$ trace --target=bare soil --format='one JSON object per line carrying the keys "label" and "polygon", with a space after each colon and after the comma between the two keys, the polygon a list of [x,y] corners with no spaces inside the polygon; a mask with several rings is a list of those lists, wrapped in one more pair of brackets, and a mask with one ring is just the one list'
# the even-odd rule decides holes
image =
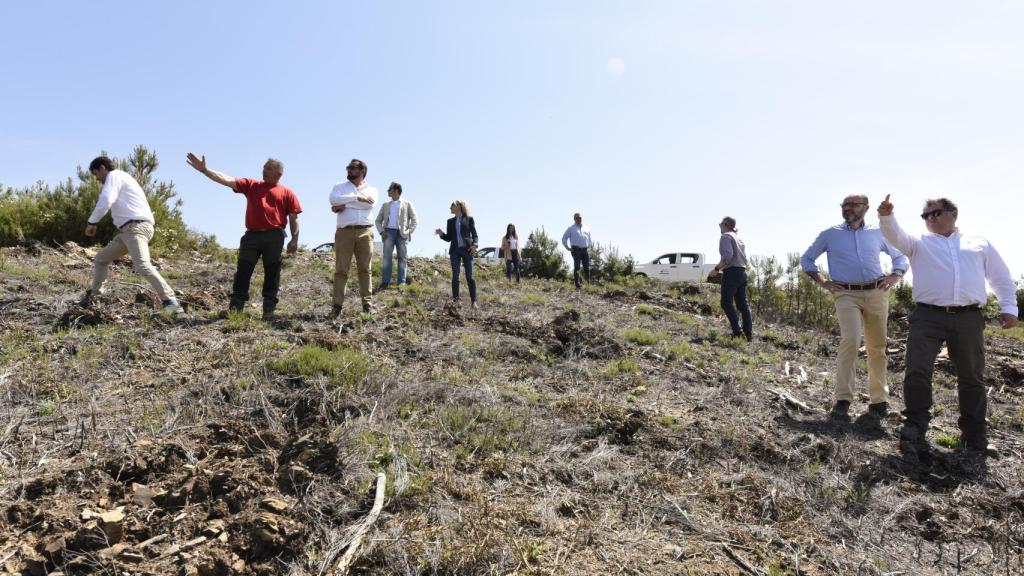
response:
{"label": "bare soil", "polygon": [[[303,253],[286,261],[278,319],[259,320],[259,271],[250,314],[223,316],[234,268],[231,257],[192,256],[158,263],[189,312],[183,320],[151,315],[157,302],[127,264],[117,264],[95,308],[76,306],[91,271],[90,253],[77,246],[52,247],[0,248],[0,574],[265,575],[329,574],[372,504],[376,473],[388,478],[384,508],[359,550],[353,574],[1024,574],[1024,347],[1021,340],[991,330],[987,343],[991,438],[1001,455],[983,461],[950,448],[958,434],[955,374],[949,359],[939,359],[935,381],[936,412],[927,451],[902,453],[897,439],[906,320],[892,318],[889,363],[894,412],[882,420],[866,417],[867,398],[857,398],[848,421],[828,417],[837,335],[757,320],[752,344],[729,339],[713,286],[646,284],[572,289],[572,284],[533,280],[509,286],[498,269],[479,268],[480,309],[450,301],[447,262],[413,258],[410,287],[376,294],[377,314],[361,316],[355,293],[337,323],[329,318],[333,257]],[[319,368],[317,352],[342,364]]]}

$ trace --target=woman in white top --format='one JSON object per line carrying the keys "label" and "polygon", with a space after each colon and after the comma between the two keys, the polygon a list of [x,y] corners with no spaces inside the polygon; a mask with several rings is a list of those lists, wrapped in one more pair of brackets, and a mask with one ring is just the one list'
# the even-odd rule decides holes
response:
{"label": "woman in white top", "polygon": [[514,269],[516,283],[519,283],[521,278],[521,257],[516,229],[513,223],[508,224],[506,234],[502,237],[501,252],[506,262],[506,278],[510,283]]}

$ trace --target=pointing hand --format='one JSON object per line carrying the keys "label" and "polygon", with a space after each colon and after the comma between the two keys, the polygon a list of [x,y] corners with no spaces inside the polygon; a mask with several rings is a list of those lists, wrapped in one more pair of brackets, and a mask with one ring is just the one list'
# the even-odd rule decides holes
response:
{"label": "pointing hand", "polygon": [[887,194],[884,200],[879,204],[878,209],[878,216],[887,216],[892,215],[894,206],[890,201],[890,194]]}

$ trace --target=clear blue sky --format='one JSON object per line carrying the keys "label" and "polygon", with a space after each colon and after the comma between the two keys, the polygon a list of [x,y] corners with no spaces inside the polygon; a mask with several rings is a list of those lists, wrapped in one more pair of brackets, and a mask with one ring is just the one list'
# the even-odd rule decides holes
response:
{"label": "clear blue sky", "polygon": [[303,205],[301,243],[311,246],[333,238],[333,219],[326,198],[352,156],[369,164],[368,180],[383,192],[390,180],[400,180],[421,218],[411,253],[430,256],[445,248],[431,233],[446,220],[451,199],[467,199],[486,245],[495,244],[509,221],[523,233],[542,226],[558,238],[578,209],[597,239],[645,261],[667,251],[715,251],[720,217],[734,215],[753,255],[801,252],[821,229],[840,221],[838,202],[848,193],[867,193],[875,203],[891,192],[897,215],[910,231],[924,228],[917,216],[925,197],[945,195],[961,204],[960,228],[986,234],[1006,257],[1015,278],[1024,274],[1024,249],[1015,215],[1024,182],[1024,4],[1012,2],[613,1],[505,2],[6,2],[2,5],[4,80],[0,93],[0,184],[19,187],[64,179],[102,150],[121,156],[140,143],[160,154],[159,178],[175,181],[189,224],[233,247],[243,230],[244,201],[186,166],[187,151],[206,155],[211,167],[235,176],[257,177],[268,155],[286,162],[284,182],[297,192]]}

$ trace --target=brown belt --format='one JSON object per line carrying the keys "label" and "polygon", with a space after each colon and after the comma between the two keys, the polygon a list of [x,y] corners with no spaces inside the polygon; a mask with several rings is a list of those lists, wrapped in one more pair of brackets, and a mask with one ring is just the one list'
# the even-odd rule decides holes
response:
{"label": "brown belt", "polygon": [[961,306],[942,306],[923,303],[919,302],[915,302],[915,306],[928,309],[939,310],[949,313],[956,313],[976,310],[980,310],[980,305],[976,304]]}
{"label": "brown belt", "polygon": [[341,228],[343,229],[364,229],[369,228],[372,226],[368,224],[366,225],[348,225]]}
{"label": "brown belt", "polygon": [[860,291],[877,289],[882,279],[870,282],[861,284],[852,284],[837,282],[836,283],[845,290]]}

